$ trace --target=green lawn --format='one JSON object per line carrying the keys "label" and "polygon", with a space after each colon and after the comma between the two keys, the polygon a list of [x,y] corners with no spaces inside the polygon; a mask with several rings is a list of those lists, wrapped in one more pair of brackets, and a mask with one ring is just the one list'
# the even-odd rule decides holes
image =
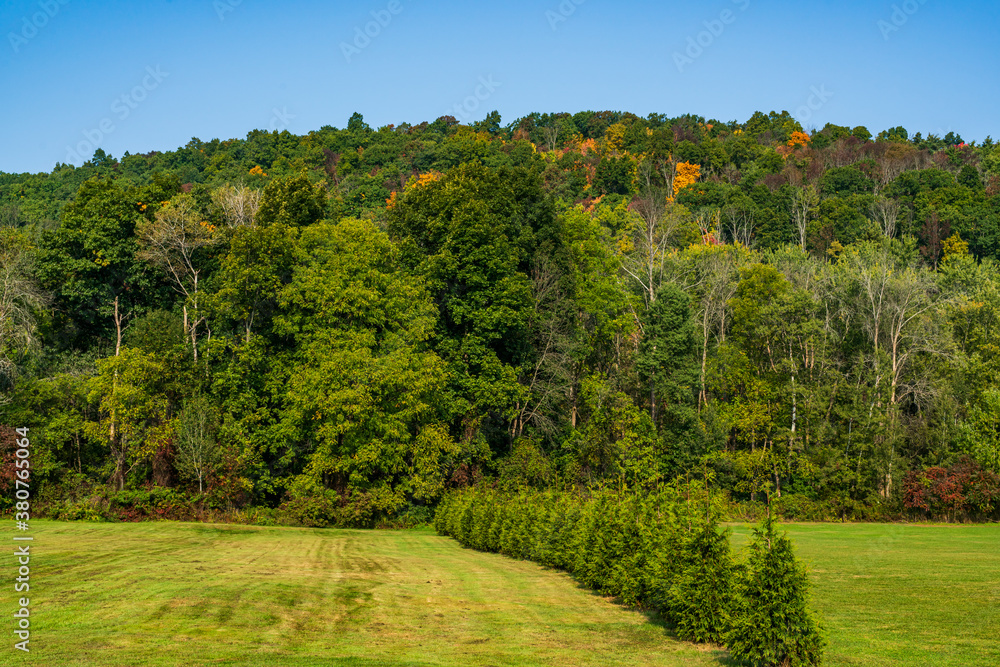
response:
{"label": "green lawn", "polygon": [[[661,626],[641,612],[626,610],[576,585],[567,575],[499,556],[466,550],[430,531],[346,531],[166,523],[92,524],[38,521],[33,524],[31,655],[0,648],[0,664],[69,665],[456,665],[725,665],[724,651],[676,642]],[[829,665],[1000,665],[1000,527],[841,525],[798,525],[788,527],[816,582],[814,605],[822,614],[830,633]],[[12,557],[0,562],[8,582],[15,572]],[[7,584],[2,607],[12,611],[14,594]],[[735,541],[744,541],[747,529],[737,526]]]}

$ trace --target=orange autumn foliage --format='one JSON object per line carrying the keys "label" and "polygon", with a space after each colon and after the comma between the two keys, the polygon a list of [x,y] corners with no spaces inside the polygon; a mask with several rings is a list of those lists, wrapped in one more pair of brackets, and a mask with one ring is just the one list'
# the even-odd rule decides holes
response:
{"label": "orange autumn foliage", "polygon": [[598,148],[595,139],[587,139],[579,142],[579,151],[583,156],[587,156],[591,152],[597,152]]}
{"label": "orange autumn foliage", "polygon": [[585,190],[589,190],[592,186],[596,173],[596,169],[595,165],[591,164],[585,164],[584,167],[586,179],[587,184]]}
{"label": "orange autumn foliage", "polygon": [[[585,206],[585,211],[589,213],[593,213],[596,207],[601,201],[605,195],[601,195],[589,201],[589,204]],[[587,202],[585,199],[585,205]]]}
{"label": "orange autumn foliage", "polygon": [[411,187],[421,187],[438,180],[443,176],[440,172],[433,171],[421,174],[420,174],[415,182]]}
{"label": "orange autumn foliage", "polygon": [[[442,178],[443,174],[439,171],[432,171],[410,177],[406,183],[403,194],[417,188],[423,187]],[[393,209],[397,205],[399,194],[397,191],[392,191],[389,198],[386,199],[386,206],[387,210]]]}
{"label": "orange autumn foliage", "polygon": [[673,201],[682,189],[697,182],[700,177],[700,164],[681,162],[676,165],[676,173],[673,183],[673,195],[668,201]]}
{"label": "orange autumn foliage", "polygon": [[788,147],[801,146],[806,146],[811,140],[810,136],[804,132],[794,131],[787,143]]}

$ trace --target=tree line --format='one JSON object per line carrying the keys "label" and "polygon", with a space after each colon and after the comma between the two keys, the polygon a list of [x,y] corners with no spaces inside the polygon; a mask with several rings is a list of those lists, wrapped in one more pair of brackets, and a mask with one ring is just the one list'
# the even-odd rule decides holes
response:
{"label": "tree line", "polygon": [[36,475],[52,508],[153,494],[216,508],[271,507],[300,522],[368,525],[429,512],[446,490],[493,478],[523,488],[586,488],[613,482],[649,489],[707,466],[733,504],[776,503],[777,509],[818,518],[876,518],[898,513],[981,518],[995,515],[1000,497],[1000,396],[997,313],[1000,284],[1000,151],[991,139],[967,145],[959,136],[912,136],[901,126],[879,133],[832,125],[807,133],[787,112],[758,113],[744,123],[623,113],[532,114],[503,127],[495,111],[483,121],[464,126],[452,118],[373,129],[356,113],[343,130],[328,126],[307,135],[254,131],[244,140],[193,141],[175,151],[113,158],[100,150],[82,167],[60,164],[49,174],[0,174],[0,423],[34,429]]}

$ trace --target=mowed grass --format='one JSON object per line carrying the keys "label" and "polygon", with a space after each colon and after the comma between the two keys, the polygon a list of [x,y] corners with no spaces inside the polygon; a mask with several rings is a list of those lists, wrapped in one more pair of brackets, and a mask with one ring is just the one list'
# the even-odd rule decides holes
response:
{"label": "mowed grass", "polygon": [[[657,665],[717,665],[720,651],[675,641],[643,613],[627,610],[578,586],[569,576],[528,563],[468,550],[429,531],[348,531],[168,523],[90,524],[35,521],[32,525],[32,653],[24,657],[0,646],[0,664],[73,665],[252,665],[285,666],[562,665],[566,666]],[[12,606],[12,594],[3,595],[4,609]]]}
{"label": "mowed grass", "polygon": [[[0,648],[0,664],[69,665],[335,665],[339,666],[508,665],[727,665],[725,651],[677,642],[654,616],[623,608],[577,585],[569,576],[528,563],[468,550],[429,531],[347,531],[167,523],[95,524],[33,522],[31,654]],[[802,525],[786,526],[814,580],[814,607],[821,611],[830,639],[826,665],[1000,665],[1000,526]],[[4,610],[13,607],[14,595],[9,584],[2,598]],[[734,543],[744,543],[749,529],[736,525]],[[15,564],[0,559],[0,571],[8,568],[12,579]]]}

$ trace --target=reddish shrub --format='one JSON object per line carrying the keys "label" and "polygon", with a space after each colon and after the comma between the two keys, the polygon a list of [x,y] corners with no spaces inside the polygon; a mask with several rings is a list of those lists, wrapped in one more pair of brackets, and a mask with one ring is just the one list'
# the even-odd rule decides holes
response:
{"label": "reddish shrub", "polygon": [[14,485],[17,442],[19,436],[14,429],[0,424],[0,512],[5,513],[11,511],[14,505],[14,495],[12,491]]}
{"label": "reddish shrub", "polygon": [[20,436],[14,429],[6,426],[0,425],[0,492],[6,493],[12,487],[15,477],[16,443]]}
{"label": "reddish shrub", "polygon": [[961,518],[985,518],[993,516],[1000,507],[1000,476],[980,468],[977,463],[964,456],[959,462],[948,468],[934,467],[909,473],[903,482],[904,505],[907,509],[920,511],[930,518],[943,518],[947,520],[957,520]]}

